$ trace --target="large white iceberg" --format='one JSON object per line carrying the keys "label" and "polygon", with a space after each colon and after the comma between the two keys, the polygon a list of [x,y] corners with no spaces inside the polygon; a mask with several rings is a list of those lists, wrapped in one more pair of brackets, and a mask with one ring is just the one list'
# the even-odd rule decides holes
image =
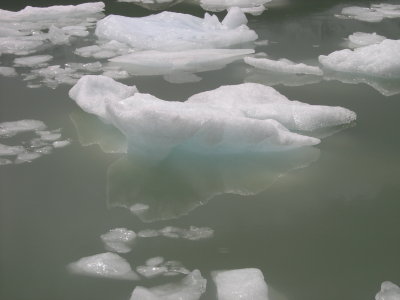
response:
{"label": "large white iceberg", "polygon": [[242,269],[223,271],[216,271],[212,273],[212,276],[217,288],[218,300],[268,300],[268,288],[262,273],[259,269],[250,268],[246,269]]}
{"label": "large white iceberg", "polygon": [[104,253],[82,258],[75,262],[69,264],[68,269],[73,273],[90,276],[109,278],[115,279],[134,280],[138,280],[139,276],[131,269],[131,267],[127,261],[118,255],[110,252]]}
{"label": "large white iceberg", "polygon": [[375,297],[375,300],[400,300],[400,287],[393,283],[388,281],[386,281],[381,284],[381,288],[380,292],[377,293]]}
{"label": "large white iceberg", "polygon": [[393,78],[400,79],[400,40],[393,40],[387,39],[379,43],[355,49],[354,50],[346,49],[334,52],[326,56],[324,55],[319,56],[319,60],[325,69],[338,72],[342,72],[357,75],[364,75],[370,77],[377,77],[390,79]]}
{"label": "large white iceberg", "polygon": [[109,40],[114,40],[129,45],[133,48],[143,50],[153,50],[174,51],[191,49],[220,48],[225,48],[235,45],[253,41],[257,39],[257,34],[246,26],[247,20],[239,8],[235,9],[233,7],[228,13],[224,20],[220,22],[217,17],[206,14],[204,18],[199,18],[191,15],[164,11],[161,13],[144,17],[134,18],[115,15],[110,15],[98,22],[95,33],[100,39]]}
{"label": "large white iceberg", "polygon": [[[136,93],[133,87],[128,87],[102,76],[85,76],[72,88],[69,94],[85,111],[95,114],[116,127],[127,137],[132,150],[163,158],[172,150],[177,147],[197,152],[228,153],[277,151],[319,144],[319,139],[292,132],[288,129],[307,131],[350,123],[356,119],[355,113],[340,107],[315,106],[289,100],[271,87],[249,83],[233,86],[227,86],[192,96],[185,102],[165,101],[148,94]],[[108,85],[101,84],[106,81]]]}
{"label": "large white iceberg", "polygon": [[203,278],[198,270],[194,270],[193,272],[189,274],[179,282],[167,284],[150,288],[146,288],[141,286],[137,286],[134,290],[131,296],[130,300],[196,300],[200,299],[201,295],[205,292],[207,280]]}

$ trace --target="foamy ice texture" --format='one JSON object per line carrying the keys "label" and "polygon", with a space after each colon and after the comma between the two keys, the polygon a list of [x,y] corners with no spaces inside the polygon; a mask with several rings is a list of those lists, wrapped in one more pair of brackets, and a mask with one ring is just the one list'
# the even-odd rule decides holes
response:
{"label": "foamy ice texture", "polygon": [[282,73],[295,74],[304,74],[321,76],[323,74],[320,68],[315,66],[311,66],[301,63],[297,64],[287,59],[273,60],[265,58],[245,57],[244,62],[254,67],[259,69]]}
{"label": "foamy ice texture", "polygon": [[171,226],[167,226],[159,230],[143,230],[138,233],[138,237],[144,237],[144,238],[161,236],[169,238],[193,240],[198,240],[211,238],[214,234],[214,230],[210,228],[206,227],[202,227],[190,226],[189,229],[175,227]]}
{"label": "foamy ice texture", "polygon": [[355,113],[340,107],[315,106],[295,101],[291,101],[271,87],[250,83],[221,87],[215,90],[194,95],[185,102],[165,101],[148,94],[137,93],[135,87],[125,86],[104,76],[84,76],[68,93],[86,112],[94,114],[118,128],[127,138],[132,151],[142,153],[160,159],[165,158],[171,150],[177,147],[191,151],[213,153],[232,153],[278,151],[318,144],[321,140],[289,131],[291,130],[310,131],[322,128],[346,124],[355,120]]}
{"label": "foamy ice texture", "polygon": [[381,288],[380,292],[377,293],[375,297],[375,300],[400,300],[400,287],[395,284],[391,282],[387,281],[386,281],[381,284]]}
{"label": "foamy ice texture", "polygon": [[240,59],[249,54],[255,53],[253,49],[195,49],[191,50],[177,51],[169,52],[152,50],[148,51],[141,51],[109,59],[111,66],[115,66],[125,70],[130,74],[137,75],[153,75],[184,74],[183,78],[187,81],[185,77],[188,74],[221,69],[228,64]]}
{"label": "foamy ice texture", "polygon": [[16,12],[4,10],[0,10],[0,54],[3,53],[19,55],[25,55],[39,51],[51,45],[68,44],[71,37],[79,37],[86,36],[90,33],[86,30],[93,25],[95,21],[103,16],[104,3],[99,2],[93,3],[86,3],[74,6],[72,5],[44,7],[34,7],[28,6],[21,10]]}
{"label": "foamy ice texture", "polygon": [[107,252],[104,253],[82,258],[75,262],[69,264],[68,268],[72,273],[84,275],[89,276],[101,277],[114,279],[131,280],[138,280],[139,276],[132,270],[130,265],[125,259],[114,253]]}
{"label": "foamy ice texture", "polygon": [[135,288],[131,296],[130,300],[143,300],[147,299],[152,300],[158,299],[156,300],[198,300],[205,291],[207,281],[203,278],[198,270],[194,270],[193,272],[189,274],[181,280],[175,283],[171,283],[150,288],[139,286]]}
{"label": "foamy ice texture", "polygon": [[351,48],[355,48],[362,47],[374,44],[378,44],[379,43],[386,39],[386,37],[373,33],[356,32],[348,36],[349,46]]}
{"label": "foamy ice texture", "polygon": [[400,40],[395,40],[385,39],[382,42],[363,47],[357,48],[353,50],[347,49],[336,51],[326,56],[322,55],[318,58],[324,69],[325,77],[339,80],[344,82],[357,83],[365,83],[370,85],[385,95],[393,95],[400,92]]}
{"label": "foamy ice texture", "polygon": [[352,6],[343,8],[340,15],[337,17],[343,17],[355,19],[360,21],[371,22],[380,22],[386,18],[400,18],[400,5],[390,4],[380,3],[382,4],[375,4],[370,6],[370,8],[366,7]]}
{"label": "foamy ice texture", "polygon": [[115,228],[106,233],[101,235],[100,237],[103,242],[105,246],[106,250],[121,253],[127,253],[131,251],[134,243],[136,239],[136,232],[132,231],[125,228]]}
{"label": "foamy ice texture", "polygon": [[217,288],[218,300],[268,300],[268,288],[262,273],[259,269],[251,268],[246,269],[242,269],[222,271],[216,271],[212,272],[212,276]]}
{"label": "foamy ice texture", "polygon": [[[0,123],[0,165],[4,165],[14,163],[18,164],[32,161],[44,155],[51,154],[54,148],[59,148],[67,146],[70,142],[69,140],[60,140],[62,136],[59,130],[49,131],[44,123],[38,120],[31,120],[23,120]],[[8,140],[22,133],[31,133],[32,137],[27,141],[19,141],[19,145],[10,145]],[[3,138],[5,141],[8,144],[3,144]]]}
{"label": "foamy ice texture", "polygon": [[110,15],[98,22],[96,28],[95,34],[101,39],[110,41],[111,40],[126,44],[137,50],[154,50],[173,51],[193,49],[224,48],[253,41],[257,39],[257,34],[246,26],[247,20],[242,11],[238,8],[231,8],[222,22],[218,20],[217,16],[206,14],[204,18],[199,18],[191,15],[164,11],[158,14],[137,18],[127,17],[115,15]]}
{"label": "foamy ice texture", "polygon": [[263,13],[266,8],[265,8],[264,4],[272,1],[270,0],[199,0],[200,5],[204,10],[217,12],[232,8],[233,7],[239,7],[244,13],[248,13],[254,15],[259,15]]}

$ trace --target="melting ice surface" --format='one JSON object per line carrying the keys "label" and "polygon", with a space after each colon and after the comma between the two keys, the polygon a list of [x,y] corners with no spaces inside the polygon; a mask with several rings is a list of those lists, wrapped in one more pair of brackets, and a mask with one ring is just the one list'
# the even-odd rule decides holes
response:
{"label": "melting ice surface", "polygon": [[391,282],[387,281],[381,284],[381,288],[380,292],[377,293],[375,297],[375,300],[399,300],[400,298],[400,288],[395,284]]}
{"label": "melting ice surface", "polygon": [[[142,152],[157,158],[163,158],[169,154],[171,150],[177,147],[199,152],[230,153],[272,151],[290,149],[318,144],[319,140],[315,138],[295,133],[288,130],[312,131],[318,129],[350,123],[356,119],[355,113],[340,107],[313,106],[296,101],[291,101],[270,87],[250,83],[241,85],[221,87],[215,90],[198,94],[191,97],[185,102],[164,101],[151,95],[134,92],[134,87],[125,86],[122,90],[134,94],[124,99],[112,91],[122,84],[101,76],[84,76],[70,91],[70,97],[76,101],[85,111],[95,114],[119,129],[127,138],[132,151]],[[95,88],[101,85],[105,93],[99,96]],[[115,94],[113,100],[108,99],[104,94]],[[89,90],[97,93],[88,97]]]}
{"label": "melting ice surface", "polygon": [[221,271],[213,271],[212,276],[217,288],[218,300],[268,300],[268,289],[262,273],[259,269],[250,268],[248,269],[244,269]]}
{"label": "melting ice surface", "polygon": [[185,14],[175,13],[166,11],[155,15],[137,18],[133,18],[115,15],[110,15],[98,22],[95,33],[100,39],[109,40],[114,40],[128,45],[135,49],[172,51],[192,49],[219,48],[224,48],[235,45],[253,41],[257,39],[257,34],[246,26],[247,20],[243,13],[238,9],[231,9],[221,23],[217,17],[206,14],[204,19]]}
{"label": "melting ice surface", "polygon": [[132,270],[130,265],[125,259],[114,253],[107,252],[104,253],[82,258],[75,262],[70,263],[68,267],[71,272],[78,274],[89,276],[102,277],[107,278],[129,280],[138,280],[139,276]]}
{"label": "melting ice surface", "polygon": [[183,300],[198,300],[205,291],[207,281],[203,278],[198,270],[194,270],[193,272],[189,274],[179,282],[167,284],[150,288],[140,287],[142,286],[137,286],[134,290],[131,296],[130,300],[142,300],[146,299],[153,300],[174,300],[178,299]]}

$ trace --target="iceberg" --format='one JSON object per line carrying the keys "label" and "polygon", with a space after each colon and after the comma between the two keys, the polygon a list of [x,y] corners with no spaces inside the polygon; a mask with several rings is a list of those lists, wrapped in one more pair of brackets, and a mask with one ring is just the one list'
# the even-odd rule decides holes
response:
{"label": "iceberg", "polygon": [[6,67],[0,66],[0,74],[1,76],[10,77],[14,77],[18,75],[15,69],[15,68],[10,67]]}
{"label": "iceberg", "polygon": [[125,70],[129,73],[135,75],[164,75],[174,73],[191,72],[201,72],[220,69],[230,63],[243,58],[246,55],[254,53],[253,49],[195,49],[183,51],[175,51],[169,52],[152,50],[146,51],[141,51],[109,59],[111,65],[115,65]]}
{"label": "iceberg", "polygon": [[136,233],[132,231],[125,228],[115,228],[106,233],[101,235],[100,237],[103,242],[105,246],[106,250],[115,252],[120,253],[127,253],[131,251],[136,238]]}
{"label": "iceberg", "polygon": [[375,297],[375,300],[400,300],[400,287],[395,284],[391,282],[387,281],[386,281],[381,284],[381,288],[380,292],[377,293]]}
{"label": "iceberg", "polygon": [[150,288],[146,288],[141,286],[137,286],[134,290],[131,296],[130,300],[142,300],[146,299],[153,300],[199,300],[201,296],[206,290],[206,285],[207,281],[203,278],[198,270],[194,270],[193,272],[189,274],[180,281],[175,283],[171,283]]}
{"label": "iceberg", "polygon": [[133,271],[132,271],[131,267],[127,261],[118,255],[110,252],[104,253],[82,258],[75,262],[69,264],[68,267],[69,271],[73,273],[78,274],[97,277],[101,277],[114,279],[133,280],[138,280],[139,276]]}
{"label": "iceberg", "polygon": [[315,66],[311,66],[301,63],[297,64],[287,59],[273,60],[265,58],[245,57],[244,62],[254,67],[259,69],[282,73],[295,74],[304,74],[321,76],[323,74],[320,68]]}
{"label": "iceberg", "polygon": [[100,39],[108,41],[112,40],[129,45],[136,50],[151,50],[174,51],[193,49],[224,48],[257,40],[257,34],[246,26],[247,20],[243,13],[238,8],[229,10],[224,20],[220,22],[217,17],[206,14],[204,18],[199,18],[191,15],[164,11],[158,14],[143,17],[135,18],[114,15],[110,15],[98,22],[96,28],[95,33]]}
{"label": "iceberg", "polygon": [[369,77],[374,77],[390,79],[400,79],[400,40],[394,40],[386,39],[379,43],[355,49],[354,50],[346,49],[334,52],[326,56],[324,55],[319,56],[319,60],[325,69],[333,71],[346,73],[356,75],[363,75]]}
{"label": "iceberg", "polygon": [[268,289],[262,273],[259,269],[250,268],[246,269],[242,269],[223,271],[216,271],[212,272],[212,276],[217,288],[218,300],[268,300]]}
{"label": "iceberg", "polygon": [[370,45],[379,43],[386,39],[386,37],[373,33],[356,32],[348,36],[349,44],[350,48],[356,48]]}

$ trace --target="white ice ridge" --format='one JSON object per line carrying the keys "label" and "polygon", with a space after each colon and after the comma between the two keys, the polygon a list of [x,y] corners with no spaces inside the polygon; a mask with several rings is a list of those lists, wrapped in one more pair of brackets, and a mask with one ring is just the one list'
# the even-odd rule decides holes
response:
{"label": "white ice ridge", "polygon": [[218,300],[268,300],[268,289],[262,273],[259,269],[251,268],[246,269],[242,269],[222,271],[216,271],[212,272],[212,276],[217,288]]}
{"label": "white ice ridge", "polygon": [[[0,165],[9,164],[13,163],[18,164],[32,161],[44,155],[51,154],[54,148],[66,147],[71,142],[68,140],[61,140],[61,134],[59,130],[48,131],[46,125],[41,121],[27,119],[29,120],[23,120],[0,123]],[[29,133],[34,134],[29,141],[24,141],[17,145],[10,145],[2,144],[2,140],[10,138],[21,133]]]}
{"label": "white ice ridge", "polygon": [[252,14],[253,15],[260,15],[266,9],[264,5],[272,0],[199,0],[201,6],[204,10],[216,12],[221,11],[235,7],[239,7],[243,12]]}
{"label": "white ice ridge", "polygon": [[257,34],[246,26],[247,19],[243,13],[239,8],[231,8],[222,22],[218,20],[217,16],[206,14],[204,18],[199,18],[188,14],[184,14],[165,11],[158,14],[137,18],[114,15],[110,15],[98,22],[95,33],[100,39],[109,40],[114,40],[129,45],[135,49],[140,50],[153,50],[174,51],[192,49],[221,48],[225,48],[235,45],[257,40]]}
{"label": "white ice ridge", "polygon": [[190,226],[189,229],[175,227],[171,226],[167,226],[159,230],[147,229],[149,230],[143,230],[138,233],[138,236],[144,238],[161,236],[165,237],[178,239],[178,238],[190,240],[198,240],[211,238],[214,234],[214,230],[210,228],[206,227],[202,227]]}
{"label": "white ice ridge", "polygon": [[400,287],[393,283],[388,281],[386,281],[381,284],[381,288],[380,292],[377,293],[375,297],[375,300],[400,300]]}
{"label": "white ice ridge", "polygon": [[381,22],[385,18],[400,18],[400,5],[388,4],[382,3],[380,4],[375,4],[370,6],[370,8],[364,7],[355,6],[347,7],[343,8],[339,17],[345,17],[367,22]]}
{"label": "white ice ridge", "polygon": [[287,59],[273,60],[265,58],[245,57],[244,60],[246,63],[256,68],[276,72],[294,74],[303,74],[316,75],[321,76],[323,73],[319,67],[306,65],[307,64],[299,63],[297,64]]}
{"label": "white ice ridge", "polygon": [[139,276],[132,270],[130,265],[125,259],[114,253],[108,252],[104,253],[82,258],[75,262],[69,264],[68,269],[73,273],[90,276],[109,278],[115,279],[132,280],[138,280]]}
{"label": "white ice ridge", "polygon": [[279,151],[318,144],[321,140],[296,133],[289,130],[312,131],[318,129],[350,123],[356,119],[356,114],[344,108],[312,105],[290,100],[272,88],[259,84],[248,83],[230,86],[224,86],[217,89],[192,96],[185,102],[165,101],[148,94],[136,93],[134,87],[129,87],[103,76],[87,76],[81,78],[68,94],[87,112],[95,114],[116,127],[127,137],[132,151],[143,152],[151,156],[163,158],[173,149],[177,147],[196,152],[231,153]]}
{"label": "white ice ridge", "polygon": [[346,49],[334,52],[326,56],[323,55],[319,56],[319,60],[324,68],[332,71],[348,73],[358,75],[362,75],[370,77],[374,77],[394,79],[400,79],[400,40],[393,40],[387,39],[379,43],[355,49],[354,50]]}
{"label": "white ice ridge", "polygon": [[356,32],[348,36],[349,43],[349,47],[351,48],[355,48],[362,47],[374,44],[377,44],[381,42],[386,39],[386,37],[373,33]]}
{"label": "white ice ridge", "polygon": [[194,270],[193,272],[189,274],[180,281],[175,283],[171,283],[150,288],[139,286],[135,288],[131,296],[130,300],[146,300],[144,299],[153,300],[196,300],[200,299],[201,295],[205,292],[207,280],[203,278],[198,270]]}
{"label": "white ice ridge", "polygon": [[72,5],[44,7],[33,7],[27,6],[23,10],[15,12],[4,10],[0,10],[0,54],[3,53],[21,55],[25,55],[36,52],[47,47],[49,45],[68,44],[71,37],[79,37],[86,36],[90,33],[86,30],[93,25],[95,21],[103,16],[104,3],[100,2],[94,3],[86,3],[74,6]]}
{"label": "white ice ridge", "polygon": [[232,62],[241,59],[246,55],[254,53],[253,49],[195,49],[191,50],[177,51],[169,52],[152,50],[146,51],[141,51],[109,59],[112,65],[125,69],[129,73],[135,75],[162,75],[185,72],[200,72],[220,69]]}
{"label": "white ice ridge", "polygon": [[100,237],[103,242],[105,246],[106,250],[121,253],[127,253],[131,251],[136,238],[136,232],[132,231],[125,228],[115,228],[106,233],[101,235]]}

